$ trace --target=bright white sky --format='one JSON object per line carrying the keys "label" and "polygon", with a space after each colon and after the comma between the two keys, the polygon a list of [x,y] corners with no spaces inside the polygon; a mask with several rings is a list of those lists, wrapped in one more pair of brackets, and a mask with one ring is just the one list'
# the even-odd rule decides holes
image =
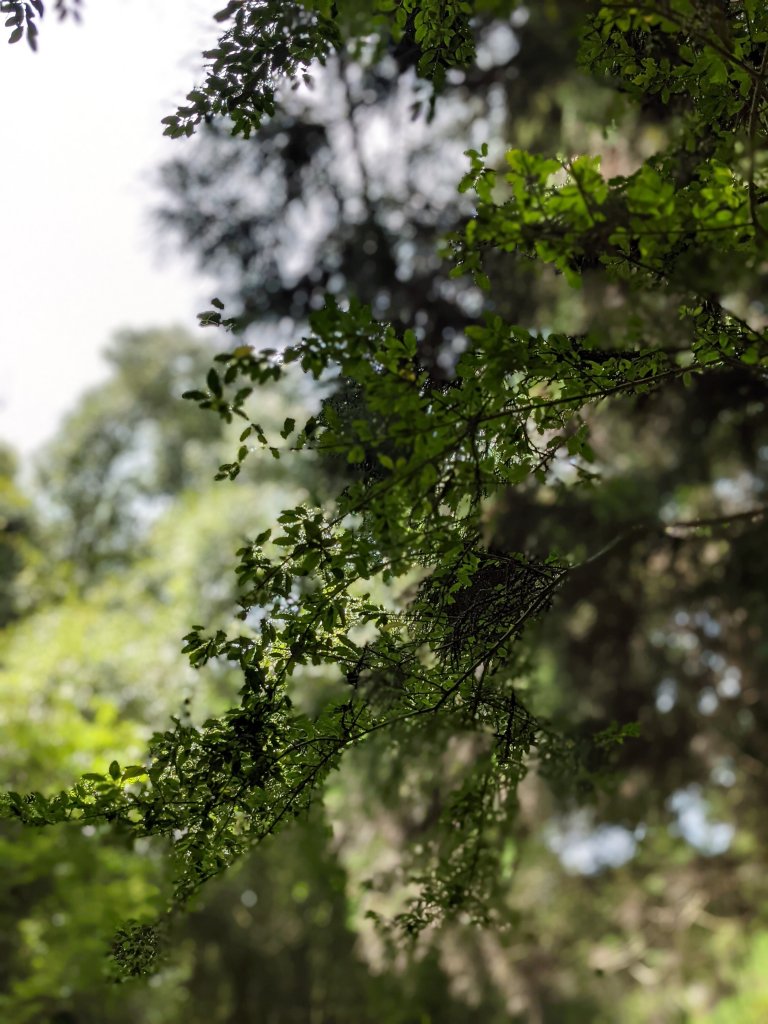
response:
{"label": "bright white sky", "polygon": [[225,4],[219,0],[85,0],[83,23],[60,23],[50,14],[42,23],[37,54],[24,43],[8,46],[0,35],[0,140],[0,439],[27,453],[53,434],[61,416],[85,388],[105,376],[100,352],[116,328],[181,325],[197,331],[195,315],[216,291],[166,245],[161,247],[148,213],[157,196],[151,183],[154,169],[186,143],[162,137],[161,120],[200,78],[201,50],[212,46],[217,27],[210,16]]}

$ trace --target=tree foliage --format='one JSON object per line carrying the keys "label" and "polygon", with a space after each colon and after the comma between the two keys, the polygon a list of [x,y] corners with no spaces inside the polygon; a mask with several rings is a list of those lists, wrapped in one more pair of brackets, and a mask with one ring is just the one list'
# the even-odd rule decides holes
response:
{"label": "tree foliage", "polygon": [[[385,740],[403,758],[420,746],[446,767],[438,786],[435,826],[414,846],[406,874],[415,894],[396,921],[410,935],[443,917],[493,921],[507,843],[520,818],[520,784],[533,770],[557,792],[581,800],[612,791],[631,761],[637,720],[569,715],[536,686],[535,643],[549,617],[609,564],[712,543],[717,573],[742,572],[764,524],[760,460],[768,353],[761,297],[765,278],[768,12],[751,0],[660,0],[654,3],[605,2],[581,14],[580,64],[596,80],[637,103],[663,126],[659,148],[635,166],[606,178],[596,155],[509,150],[501,163],[484,147],[471,150],[459,190],[473,197],[473,213],[441,243],[453,276],[468,276],[489,295],[485,311],[462,329],[466,344],[440,377],[414,329],[382,321],[352,296],[311,312],[306,336],[281,349],[255,348],[240,338],[186,398],[241,430],[239,445],[218,471],[223,482],[237,478],[251,460],[307,460],[345,466],[346,482],[333,501],[307,501],[285,510],[237,553],[239,630],[190,628],[183,648],[196,668],[223,661],[240,674],[240,703],[198,727],[180,719],[153,737],[144,764],[111,766],[55,796],[6,794],[3,812],[30,825],[113,821],[135,837],[166,836],[172,848],[178,906],[250,848],[309,811],[351,750]],[[230,3],[219,17],[226,26],[203,85],[167,124],[168,135],[190,135],[201,120],[224,115],[246,137],[277,111],[280,77],[293,81],[344,48],[373,63],[408,43],[418,72],[443,88],[446,68],[472,61],[470,4],[329,5]],[[715,472],[687,481],[687,495],[668,484],[655,494],[616,499],[616,481],[637,456],[636,440],[622,435],[619,421],[654,408],[696,408],[730,389],[739,396],[716,427],[735,423],[753,474],[741,504],[718,500]],[[506,259],[513,274],[524,260],[598,297],[577,329],[530,328],[505,317],[496,298]],[[326,390],[313,415],[270,431],[258,417],[259,393],[298,369]],[[150,969],[155,934],[142,923],[122,932],[115,955],[129,974]],[[335,681],[310,713],[297,702],[296,681],[321,671]],[[201,321],[237,333],[244,325],[216,300]],[[498,519],[505,509],[523,510],[544,523],[526,532]],[[686,585],[703,586],[696,554],[675,563]],[[603,517],[597,525],[577,513],[588,499]],[[619,319],[604,316],[611,303],[621,308]],[[557,512],[575,510],[571,522],[558,521]]]}
{"label": "tree foliage", "polygon": [[[38,22],[45,15],[46,3],[42,0],[4,0],[0,5],[0,14],[7,15],[4,26],[10,29],[8,43],[16,43],[25,38],[32,51],[37,50],[37,39],[39,32]],[[81,0],[54,0],[53,9],[61,21],[70,16],[79,21],[80,15]]]}

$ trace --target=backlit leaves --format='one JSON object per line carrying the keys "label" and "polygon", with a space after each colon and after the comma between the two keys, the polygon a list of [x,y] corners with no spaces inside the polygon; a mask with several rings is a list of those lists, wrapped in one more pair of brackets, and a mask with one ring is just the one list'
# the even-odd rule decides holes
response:
{"label": "backlit leaves", "polygon": [[39,31],[38,22],[44,15],[47,7],[51,7],[61,20],[71,15],[79,21],[82,0],[54,0],[53,5],[46,0],[1,0],[0,5],[0,15],[6,16],[5,25],[10,31],[8,42],[15,43],[25,38],[31,49],[36,50]]}
{"label": "backlit leaves", "polygon": [[[464,329],[464,348],[439,380],[430,371],[415,333],[378,320],[361,304],[331,299],[311,316],[306,336],[281,351],[236,344],[185,397],[229,423],[242,421],[238,448],[217,473],[222,482],[237,476],[255,451],[270,458],[333,459],[343,483],[333,502],[305,502],[282,512],[272,527],[243,544],[237,555],[239,633],[193,626],[183,648],[196,669],[220,660],[240,671],[240,700],[224,715],[195,727],[178,721],[152,739],[145,767],[112,765],[57,796],[6,794],[3,813],[34,825],[66,820],[118,822],[134,836],[163,835],[172,847],[179,904],[248,849],[307,811],[348,750],[376,735],[445,745],[459,737],[473,755],[451,781],[439,829],[410,865],[417,896],[398,923],[411,934],[440,916],[465,912],[478,921],[487,914],[501,854],[516,811],[516,788],[535,757],[543,771],[570,784],[600,781],[600,760],[614,739],[560,737],[522,702],[527,629],[550,608],[570,576],[595,560],[557,551],[497,551],[488,539],[488,510],[509,492],[593,486],[602,469],[589,428],[595,407],[634,400],[733,368],[764,377],[768,359],[766,331],[735,315],[720,298],[731,278],[764,274],[766,173],[759,154],[765,138],[767,14],[756,6],[670,0],[654,4],[605,3],[583,26],[582,60],[592,73],[644,103],[652,100],[673,111],[666,146],[628,173],[606,179],[596,156],[509,151],[503,166],[490,166],[487,147],[469,151],[470,167],[458,188],[475,196],[475,213],[449,243],[454,275],[471,274],[482,288],[490,286],[489,254],[497,264],[506,255],[552,268],[576,288],[591,274],[629,294],[673,296],[675,344],[650,332],[639,314],[619,337],[595,330],[530,330],[489,310]],[[227,27],[210,60],[206,82],[166,124],[170,135],[188,135],[203,118],[224,116],[245,136],[273,112],[280,81],[295,80],[355,37],[353,5],[248,2],[230,2],[219,17]],[[470,4],[403,2],[368,11],[367,33],[374,36],[390,18],[395,42],[412,41],[419,72],[439,82],[446,67],[471,60]],[[299,370],[321,384],[323,397],[303,424],[288,416],[274,437],[258,420],[258,389]],[[318,672],[333,690],[311,716],[297,706],[293,677]],[[145,934],[128,929],[118,945],[128,971],[145,969],[133,942]],[[216,299],[200,321],[238,334]],[[653,531],[666,526],[639,521],[631,529]]]}

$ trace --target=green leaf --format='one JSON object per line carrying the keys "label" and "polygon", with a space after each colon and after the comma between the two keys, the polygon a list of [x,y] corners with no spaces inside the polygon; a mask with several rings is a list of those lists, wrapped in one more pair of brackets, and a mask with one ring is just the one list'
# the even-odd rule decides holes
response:
{"label": "green leaf", "polygon": [[208,373],[206,378],[208,387],[213,395],[220,398],[222,394],[222,387],[220,378],[215,369],[211,368]]}

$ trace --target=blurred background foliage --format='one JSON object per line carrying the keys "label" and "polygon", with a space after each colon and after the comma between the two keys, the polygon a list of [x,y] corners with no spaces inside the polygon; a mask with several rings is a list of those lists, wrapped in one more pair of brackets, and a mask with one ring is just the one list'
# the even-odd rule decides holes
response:
{"label": "blurred background foliage", "polygon": [[[470,751],[425,745],[404,758],[384,742],[369,742],[336,775],[325,806],[263,847],[203,894],[189,915],[174,922],[165,966],[152,980],[113,985],[104,952],[119,922],[153,917],[169,885],[159,847],[90,826],[24,832],[4,822],[0,834],[0,1018],[10,1024],[292,1024],[450,1024],[454,1022],[759,1024],[768,1014],[768,916],[764,760],[768,737],[765,703],[768,548],[754,528],[689,537],[628,533],[592,570],[573,577],[552,612],[524,639],[531,656],[522,688],[531,709],[578,735],[625,722],[639,723],[639,737],[618,749],[615,781],[583,777],[579,807],[560,794],[556,778],[525,780],[492,926],[481,931],[456,922],[429,931],[407,949],[376,930],[366,914],[396,911],[398,866],[435,822],[443,774]],[[574,34],[585,4],[545,2],[528,8],[494,3],[475,20],[479,59],[468,71],[450,70],[431,125],[407,46],[394,46],[372,64],[357,52],[331,59],[314,84],[287,95],[278,115],[247,141],[209,125],[161,170],[166,199],[157,216],[164,232],[221,280],[220,296],[251,338],[290,339],[327,294],[356,295],[381,317],[415,329],[431,375],[447,378],[480,305],[540,331],[601,321],[608,332],[632,327],[628,295],[589,276],[581,293],[519,261],[492,267],[489,299],[465,279],[448,279],[435,245],[470,209],[455,187],[467,165],[461,151],[488,141],[492,156],[515,144],[546,152],[602,152],[605,173],[627,173],[663,144],[669,112],[652,103],[633,108],[577,71]],[[181,637],[195,620],[227,627],[236,611],[232,558],[237,547],[307,492],[323,494],[351,469],[333,463],[257,462],[233,484],[211,481],[235,437],[177,396],[203,379],[213,350],[208,336],[162,329],[124,332],[110,343],[111,379],[83,397],[22,488],[11,452],[0,452],[0,745],[12,789],[54,789],[115,756],[141,762],[146,737],[174,715],[200,721],[228,706],[236,682],[220,667],[193,674],[179,653]],[[596,469],[612,468],[600,488],[563,491],[555,478],[509,495],[488,512],[488,539],[502,550],[571,550],[575,526],[591,552],[616,535],[616,525],[646,517],[686,519],[762,503],[768,466],[765,384],[737,370],[591,415]],[[298,383],[261,396],[265,427],[318,400]],[[674,345],[673,303],[653,294],[651,302],[660,335]],[[735,285],[730,308],[759,320],[765,308]],[[308,676],[297,683],[308,703],[321,681]]]}

